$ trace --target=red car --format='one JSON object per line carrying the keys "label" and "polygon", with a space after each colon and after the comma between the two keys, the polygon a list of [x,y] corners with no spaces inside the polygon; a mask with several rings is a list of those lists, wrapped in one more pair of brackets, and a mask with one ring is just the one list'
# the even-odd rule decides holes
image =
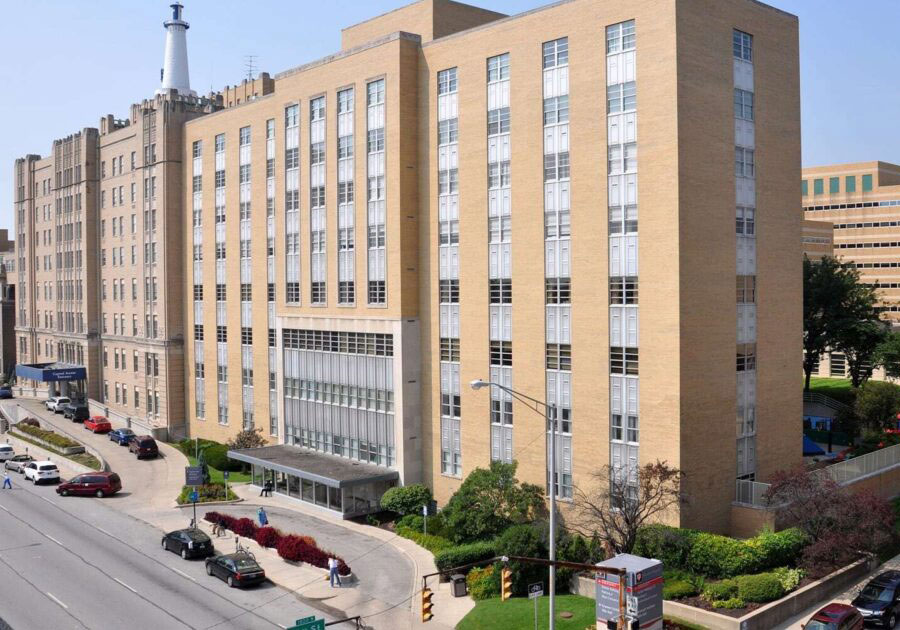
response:
{"label": "red car", "polygon": [[94,433],[107,433],[112,430],[111,424],[106,417],[97,415],[90,418],[84,422],[84,429],[90,430]]}
{"label": "red car", "polygon": [[805,630],[863,630],[864,626],[863,618],[857,610],[851,605],[836,603],[830,603],[815,613],[809,621],[801,627]]}
{"label": "red car", "polygon": [[96,472],[79,475],[57,486],[56,492],[62,496],[77,495],[95,496],[101,498],[114,494],[122,489],[120,476],[113,472]]}

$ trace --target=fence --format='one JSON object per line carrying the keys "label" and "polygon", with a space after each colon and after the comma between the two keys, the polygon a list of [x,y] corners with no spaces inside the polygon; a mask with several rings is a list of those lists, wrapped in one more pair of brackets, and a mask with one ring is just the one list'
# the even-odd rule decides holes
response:
{"label": "fence", "polygon": [[848,405],[828,396],[816,392],[804,391],[803,394],[803,401],[820,404],[836,411],[840,411],[849,409]]}
{"label": "fence", "polygon": [[[840,485],[847,485],[867,476],[882,472],[900,464],[900,445],[895,445],[825,467],[809,474],[825,476],[830,478]],[[770,484],[737,479],[735,503],[757,507],[770,507],[763,497]]]}

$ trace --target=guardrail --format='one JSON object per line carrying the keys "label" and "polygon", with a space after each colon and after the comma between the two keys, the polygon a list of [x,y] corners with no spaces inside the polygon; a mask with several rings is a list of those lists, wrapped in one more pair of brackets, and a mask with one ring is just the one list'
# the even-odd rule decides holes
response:
{"label": "guardrail", "polygon": [[[900,464],[900,444],[899,444],[830,465],[809,474],[828,477],[840,485],[848,485],[862,478],[882,472]],[[764,494],[771,484],[744,480],[736,480],[736,488],[735,503],[756,507],[770,507],[764,498]]]}
{"label": "guardrail", "polygon": [[849,409],[849,406],[833,398],[823,394],[804,390],[803,395],[803,401],[820,404],[836,411],[841,411]]}

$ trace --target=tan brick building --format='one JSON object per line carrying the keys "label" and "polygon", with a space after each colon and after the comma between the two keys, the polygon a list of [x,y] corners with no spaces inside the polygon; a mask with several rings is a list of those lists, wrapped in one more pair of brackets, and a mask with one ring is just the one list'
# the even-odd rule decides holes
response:
{"label": "tan brick building", "polygon": [[[552,404],[559,431],[557,488],[565,502],[608,462],[627,475],[634,465],[659,459],[684,469],[692,503],[670,518],[686,526],[728,531],[737,488],[800,459],[800,401],[795,391],[801,331],[800,217],[795,211],[800,170],[797,19],[752,0],[568,0],[511,17],[446,0],[423,0],[343,30],[342,49],[333,55],[224,92],[204,116],[157,103],[171,121],[165,163],[184,169],[156,176],[167,206],[167,239],[156,239],[168,264],[166,309],[174,313],[183,304],[183,327],[158,319],[170,339],[184,333],[184,402],[189,434],[225,441],[246,426],[262,427],[273,446],[236,456],[254,465],[255,481],[271,480],[279,492],[350,515],[373,509],[387,485],[425,481],[443,503],[471,470],[495,459],[518,461],[521,480],[547,485],[546,419],[498,388],[473,392],[466,384],[479,378]],[[137,234],[130,235],[132,207],[102,206],[101,191],[130,185],[129,172],[101,175],[99,163],[130,154],[129,131],[108,120],[106,128],[77,135],[83,174],[70,184],[91,197],[98,219],[81,235],[101,251],[147,240],[136,208]],[[93,272],[108,286],[81,307],[94,328],[81,345],[101,370],[102,314],[121,313],[127,329],[144,304],[128,305],[133,274],[96,263]],[[28,209],[56,203],[54,161],[29,157],[17,206]],[[125,280],[126,305],[110,310],[110,286]],[[129,380],[135,346],[113,335],[109,347],[124,349]],[[178,8],[167,26],[176,45],[185,27]],[[35,222],[20,256],[29,259],[42,224]],[[175,405],[175,343],[166,394]],[[39,283],[47,279],[29,264],[23,267]]]}

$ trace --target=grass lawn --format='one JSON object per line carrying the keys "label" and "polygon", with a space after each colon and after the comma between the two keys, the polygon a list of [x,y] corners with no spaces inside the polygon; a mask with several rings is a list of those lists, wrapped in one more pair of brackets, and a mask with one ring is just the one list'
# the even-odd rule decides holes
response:
{"label": "grass lawn", "polygon": [[818,377],[812,376],[810,384],[810,391],[828,396],[843,403],[848,404],[852,403],[851,383],[850,379]]}
{"label": "grass lawn", "polygon": [[[229,483],[235,483],[248,482],[252,479],[250,473],[231,471],[229,474]],[[224,483],[224,479],[223,472],[208,465],[211,483]],[[193,456],[187,456],[191,466],[197,466],[197,459]]]}

